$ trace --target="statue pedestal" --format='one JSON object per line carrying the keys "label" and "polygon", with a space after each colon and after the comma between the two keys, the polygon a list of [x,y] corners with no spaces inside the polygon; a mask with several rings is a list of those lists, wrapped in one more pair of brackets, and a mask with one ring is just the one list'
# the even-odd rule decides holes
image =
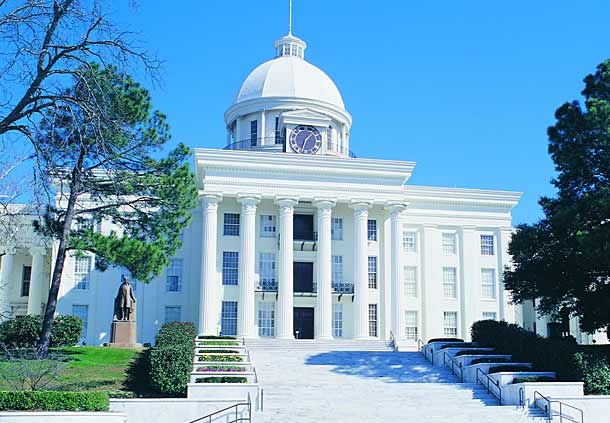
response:
{"label": "statue pedestal", "polygon": [[110,347],[141,347],[141,344],[137,344],[137,330],[136,321],[132,320],[129,321],[125,320],[113,320],[111,328],[111,341],[109,344]]}

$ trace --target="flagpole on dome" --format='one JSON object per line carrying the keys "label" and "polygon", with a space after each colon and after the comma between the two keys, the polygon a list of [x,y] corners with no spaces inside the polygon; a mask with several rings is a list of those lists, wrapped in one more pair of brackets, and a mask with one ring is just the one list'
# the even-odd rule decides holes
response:
{"label": "flagpole on dome", "polygon": [[291,35],[292,35],[292,13],[293,7],[292,0],[289,0],[289,30],[288,34]]}

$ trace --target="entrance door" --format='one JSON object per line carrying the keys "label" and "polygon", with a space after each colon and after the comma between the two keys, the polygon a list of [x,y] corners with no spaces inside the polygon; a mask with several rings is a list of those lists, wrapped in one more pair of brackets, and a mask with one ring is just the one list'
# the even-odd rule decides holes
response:
{"label": "entrance door", "polygon": [[302,339],[314,339],[314,308],[308,308],[296,307],[293,309],[294,321],[294,326],[295,338]]}
{"label": "entrance door", "polygon": [[293,290],[297,293],[313,293],[313,262],[293,262],[293,281],[294,285]]}

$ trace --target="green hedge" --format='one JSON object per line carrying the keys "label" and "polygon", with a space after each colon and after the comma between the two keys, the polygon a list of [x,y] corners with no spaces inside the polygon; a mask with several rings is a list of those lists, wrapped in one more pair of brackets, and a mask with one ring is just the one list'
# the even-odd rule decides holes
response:
{"label": "green hedge", "polygon": [[555,379],[549,376],[527,376],[523,377],[517,377],[512,380],[511,384],[514,384],[528,382],[553,382],[556,380]]}
{"label": "green hedge", "polygon": [[198,361],[203,362],[244,362],[243,357],[239,356],[229,355],[201,355],[203,356],[199,356]]}
{"label": "green hedge", "polygon": [[171,396],[185,396],[186,388],[192,370],[194,357],[194,341],[196,334],[195,326],[191,323],[172,322],[162,325],[156,338],[156,346],[150,350],[150,375],[152,388],[161,394]]}
{"label": "green hedge", "polygon": [[198,338],[196,339],[218,340],[236,340],[236,337],[232,336],[224,336],[204,335],[200,335],[196,337]]}
{"label": "green hedge", "polygon": [[239,346],[239,343],[236,341],[225,341],[210,340],[206,341],[198,341],[198,346],[208,346],[206,347],[213,346]]}
{"label": "green hedge", "polygon": [[478,358],[471,361],[471,365],[473,365],[483,363],[509,363],[513,361],[507,358],[495,358],[491,357],[489,358]]}
{"label": "green hedge", "polygon": [[221,376],[213,376],[211,377],[201,377],[196,379],[196,383],[247,383],[247,377]]}
{"label": "green hedge", "polygon": [[472,340],[483,346],[495,347],[497,354],[510,354],[515,362],[525,362],[532,363],[534,367],[540,371],[556,371],[557,381],[583,381],[585,393],[590,394],[606,395],[610,394],[610,366],[605,357],[589,352],[581,352],[584,348],[570,341],[545,338],[512,324],[503,321],[483,320],[474,323],[471,328]]}
{"label": "green hedge", "polygon": [[490,367],[488,371],[489,374],[493,373],[506,372],[529,372],[534,371],[533,369],[527,366],[523,365],[518,365],[506,364],[508,365],[504,365],[494,366]]}
{"label": "green hedge", "polygon": [[[42,327],[42,316],[38,315],[26,315],[14,319],[10,319],[0,323],[0,342],[11,346],[20,347],[32,347],[37,343]],[[83,325],[82,320],[78,317],[70,315],[58,315],[54,320],[51,333],[51,347],[73,346],[78,343],[82,333]]]}
{"label": "green hedge", "polygon": [[34,410],[47,411],[109,411],[109,397],[107,392],[100,391],[90,392],[37,391],[0,391],[0,411]]}
{"label": "green hedge", "polygon": [[464,340],[459,338],[433,338],[429,340],[428,339],[428,343],[437,342],[454,342],[452,343],[460,342],[464,342]]}

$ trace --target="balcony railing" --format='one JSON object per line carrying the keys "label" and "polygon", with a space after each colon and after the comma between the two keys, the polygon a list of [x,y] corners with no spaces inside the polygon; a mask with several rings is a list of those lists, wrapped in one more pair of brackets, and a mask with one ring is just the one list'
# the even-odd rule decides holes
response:
{"label": "balcony railing", "polygon": [[[354,287],[353,283],[349,282],[331,282],[331,289],[332,293],[339,294],[354,294]],[[275,280],[259,281],[256,288],[257,292],[278,292],[278,282]],[[313,282],[311,291],[305,291],[302,293],[317,293],[317,282]]]}
{"label": "balcony railing", "polygon": [[331,286],[332,290],[333,293],[346,294],[353,294],[354,292],[354,287],[353,283],[349,282],[332,282]]}
{"label": "balcony railing", "polygon": [[[286,145],[284,137],[258,137],[256,138],[249,138],[231,143],[222,148],[225,150],[244,150],[267,151],[286,151]],[[337,143],[326,141],[326,154],[333,155],[347,156],[351,158],[355,158],[357,157],[352,151]]]}
{"label": "balcony railing", "polygon": [[278,282],[275,280],[262,280],[264,281],[260,281],[257,285],[257,291],[268,292],[277,292],[278,290]]}

